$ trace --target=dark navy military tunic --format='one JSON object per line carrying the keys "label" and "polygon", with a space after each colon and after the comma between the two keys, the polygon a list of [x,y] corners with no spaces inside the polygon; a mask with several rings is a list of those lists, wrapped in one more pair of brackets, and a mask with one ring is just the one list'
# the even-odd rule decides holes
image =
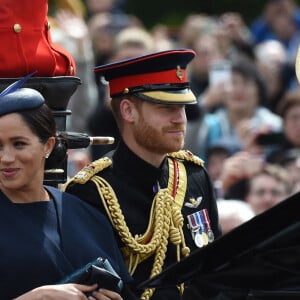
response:
{"label": "dark navy military tunic", "polygon": [[[155,196],[155,190],[158,181],[161,188],[166,188],[168,183],[169,171],[167,159],[164,160],[160,168],[154,167],[137,156],[121,141],[116,150],[106,155],[114,161],[111,166],[101,171],[97,174],[106,180],[112,187],[117,197],[127,225],[132,235],[143,234],[146,230],[149,220],[150,212],[153,200]],[[206,208],[208,211],[212,229],[216,238],[220,235],[216,203],[211,182],[205,169],[197,165],[192,162],[184,161],[187,175],[187,188],[184,203],[189,201],[190,198],[195,198],[202,197],[202,201],[198,207],[194,208],[188,207],[183,204],[182,209],[182,213],[184,217],[184,224],[183,228],[186,244],[193,251],[196,247],[190,231],[187,226],[188,222],[186,216],[200,210]],[[67,191],[76,195],[85,201],[98,208],[101,212],[105,213],[105,210],[94,183],[89,181],[84,184],[72,183],[67,187]],[[153,257],[151,257],[139,264],[133,276],[137,284],[149,278],[152,267]],[[154,295],[150,299],[171,299],[173,300],[180,299],[178,290],[175,286],[173,289],[163,290],[156,291]],[[176,247],[169,243],[164,267],[176,262]],[[120,247],[124,246],[116,233]]]}

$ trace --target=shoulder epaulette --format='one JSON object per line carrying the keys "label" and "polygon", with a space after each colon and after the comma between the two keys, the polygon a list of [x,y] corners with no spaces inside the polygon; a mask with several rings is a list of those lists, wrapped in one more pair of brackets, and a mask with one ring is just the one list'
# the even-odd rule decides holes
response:
{"label": "shoulder epaulette", "polygon": [[169,157],[170,157],[182,160],[193,162],[193,163],[202,167],[204,166],[204,161],[197,156],[193,154],[193,153],[188,150],[179,150],[181,151],[169,153],[168,156]]}
{"label": "shoulder epaulette", "polygon": [[87,182],[89,180],[96,174],[104,169],[108,167],[112,164],[112,160],[111,159],[107,157],[103,157],[103,158],[98,159],[87,165],[78,172],[68,183],[69,184],[70,182],[83,184]]}

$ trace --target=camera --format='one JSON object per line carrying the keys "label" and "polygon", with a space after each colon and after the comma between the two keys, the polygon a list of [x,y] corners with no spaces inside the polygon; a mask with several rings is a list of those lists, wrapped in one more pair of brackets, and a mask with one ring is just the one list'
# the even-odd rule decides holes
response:
{"label": "camera", "polygon": [[256,142],[260,145],[265,146],[272,145],[276,145],[281,144],[284,140],[284,134],[281,132],[269,132],[271,133],[266,133],[258,135],[257,139],[256,137]]}

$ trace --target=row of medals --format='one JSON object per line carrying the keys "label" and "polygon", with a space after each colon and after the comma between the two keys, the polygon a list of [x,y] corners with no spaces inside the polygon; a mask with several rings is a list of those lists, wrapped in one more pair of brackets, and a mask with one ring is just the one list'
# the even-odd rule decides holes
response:
{"label": "row of medals", "polygon": [[204,210],[199,211],[187,216],[188,222],[189,222],[188,226],[190,230],[191,234],[196,246],[199,248],[201,248],[205,246],[214,241],[214,236],[213,232],[210,227],[210,223],[208,218],[208,214],[206,209],[202,209]]}

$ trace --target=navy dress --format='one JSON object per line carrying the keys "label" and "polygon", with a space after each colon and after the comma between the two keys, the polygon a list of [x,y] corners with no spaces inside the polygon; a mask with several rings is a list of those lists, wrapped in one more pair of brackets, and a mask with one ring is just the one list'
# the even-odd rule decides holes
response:
{"label": "navy dress", "polygon": [[106,218],[94,208],[68,193],[63,193],[54,187],[45,187],[52,196],[51,201],[46,201],[30,203],[13,203],[0,191],[0,205],[1,209],[0,226],[0,299],[11,299],[39,286],[54,284],[77,269],[98,257],[108,258],[113,267],[121,277],[126,284],[132,280],[123,262],[121,255],[113,237],[113,233],[110,225]]}

